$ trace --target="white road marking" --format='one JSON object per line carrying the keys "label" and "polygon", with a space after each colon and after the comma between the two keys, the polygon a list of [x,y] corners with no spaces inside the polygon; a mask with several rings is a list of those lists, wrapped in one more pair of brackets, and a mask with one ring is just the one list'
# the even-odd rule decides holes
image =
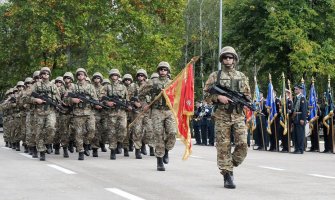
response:
{"label": "white road marking", "polygon": [[132,200],[146,200],[144,199],[139,197],[131,194],[119,189],[115,188],[104,188],[108,191],[118,195],[127,199]]}
{"label": "white road marking", "polygon": [[283,171],[286,169],[277,168],[265,166],[258,166],[258,167],[266,169],[274,170],[279,171]]}
{"label": "white road marking", "polygon": [[195,158],[203,159],[202,158],[204,157],[190,155],[190,157]]}
{"label": "white road marking", "polygon": [[52,164],[47,164],[48,166],[55,169],[67,174],[77,174],[77,173],[72,171],[56,165]]}
{"label": "white road marking", "polygon": [[9,150],[10,149],[12,148],[5,147],[1,147],[1,148]]}
{"label": "white road marking", "polygon": [[335,177],[322,175],[316,174],[308,174],[308,175],[322,178],[335,179]]}
{"label": "white road marking", "polygon": [[32,156],[28,154],[24,153],[18,153],[21,155],[30,159],[35,159],[37,158],[32,158]]}

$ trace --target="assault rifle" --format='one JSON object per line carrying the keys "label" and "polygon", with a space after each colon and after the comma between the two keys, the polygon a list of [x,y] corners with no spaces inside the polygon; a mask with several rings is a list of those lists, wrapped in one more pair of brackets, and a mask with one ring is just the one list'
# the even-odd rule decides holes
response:
{"label": "assault rifle", "polygon": [[126,109],[130,109],[131,111],[136,112],[133,106],[126,102],[122,101],[122,99],[117,96],[103,96],[101,100],[104,101],[110,101],[115,103],[117,107],[118,106],[122,107]]}
{"label": "assault rifle", "polygon": [[16,98],[15,97],[11,97],[8,101],[12,103],[16,103]]}
{"label": "assault rifle", "polygon": [[51,105],[58,111],[62,113],[66,113],[67,112],[65,108],[58,104],[56,100],[50,97],[46,94],[40,94],[36,92],[32,92],[31,95],[32,97],[42,99],[44,102],[45,100],[44,109],[45,110],[47,110],[47,105]]}
{"label": "assault rifle", "polygon": [[87,95],[80,93],[75,93],[69,92],[67,96],[73,98],[77,98],[84,102],[84,103],[88,103],[93,105],[97,105],[103,107],[103,108],[107,108],[109,107],[105,105],[100,102],[93,99],[88,95]]}
{"label": "assault rifle", "polygon": [[211,94],[217,94],[225,96],[232,100],[232,102],[228,102],[232,105],[242,105],[247,107],[253,111],[256,111],[256,109],[255,105],[252,104],[252,102],[247,96],[240,92],[234,91],[226,87],[225,87],[218,85],[213,85],[213,86],[209,88],[208,92]]}

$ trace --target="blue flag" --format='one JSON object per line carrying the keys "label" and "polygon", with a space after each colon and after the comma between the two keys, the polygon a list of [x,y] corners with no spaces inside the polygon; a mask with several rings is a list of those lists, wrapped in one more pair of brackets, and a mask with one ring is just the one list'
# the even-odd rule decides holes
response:
{"label": "blue flag", "polygon": [[272,83],[270,82],[268,86],[268,90],[266,102],[266,106],[270,108],[269,117],[269,118],[271,122],[271,124],[274,117],[275,117],[277,113],[275,99],[273,87]]}
{"label": "blue flag", "polygon": [[311,84],[309,99],[308,108],[309,106],[309,112],[310,114],[309,117],[310,122],[311,120],[314,121],[317,116],[317,94],[315,90],[314,83]]}

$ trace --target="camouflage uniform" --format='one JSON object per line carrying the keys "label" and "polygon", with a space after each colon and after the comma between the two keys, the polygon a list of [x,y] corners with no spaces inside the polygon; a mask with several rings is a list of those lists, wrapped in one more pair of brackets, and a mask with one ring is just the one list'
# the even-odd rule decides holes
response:
{"label": "camouflage uniform", "polygon": [[[151,117],[153,126],[153,130],[155,130],[154,138],[155,144],[155,155],[157,158],[157,171],[165,171],[163,163],[168,163],[168,151],[174,147],[176,141],[177,127],[175,119],[172,112],[166,104],[165,98],[162,96],[154,102],[151,108]],[[162,89],[166,87],[171,81],[167,76],[160,76],[159,78],[148,82],[140,91],[139,95],[140,99],[145,99],[147,95],[150,95],[152,100],[160,93]],[[166,70],[170,71],[170,65],[166,62],[160,62],[157,67],[157,71],[163,68],[167,68]],[[162,159],[164,155],[164,160]]]}
{"label": "camouflage uniform", "polygon": [[[68,101],[73,107],[73,116],[72,121],[73,129],[75,132],[75,137],[77,150],[80,154],[84,152],[84,144],[85,146],[85,151],[88,146],[94,137],[95,133],[95,119],[93,111],[91,105],[86,103],[82,102],[78,104],[71,103],[70,97]],[[90,98],[97,100],[96,92],[94,86],[85,81],[76,83],[73,92],[79,94],[84,94]]]}
{"label": "camouflage uniform", "polygon": [[[116,105],[109,109],[109,115],[107,119],[108,129],[109,148],[111,151],[111,159],[115,159],[115,155],[118,142],[122,144],[127,134],[127,115],[125,109],[117,105]],[[111,85],[108,85],[104,86],[103,94],[101,95],[106,96],[114,96],[120,98],[120,100],[125,101],[123,102],[128,101],[128,95],[127,88],[119,81],[112,81]],[[113,68],[110,72],[110,76],[115,75],[121,76],[118,70]]]}
{"label": "camouflage uniform", "polygon": [[[210,75],[205,85],[205,96],[207,102],[212,102],[217,105],[217,109],[215,110],[214,115],[216,130],[217,165],[223,175],[228,174],[233,172],[233,168],[241,164],[247,155],[247,128],[245,122],[245,117],[243,111],[243,107],[238,106],[228,110],[229,104],[223,104],[218,101],[218,95],[207,93],[209,88],[217,83],[221,85],[250,96],[250,90],[247,77],[243,73],[238,71],[234,68],[227,68],[224,66],[222,70],[214,72]],[[233,130],[234,136],[235,149],[233,153],[231,153],[231,141],[230,137]],[[221,56],[224,56],[227,50],[231,50],[230,48],[224,47],[220,57],[222,63]],[[233,53],[227,52],[236,56],[235,61],[238,57],[234,49]],[[235,188],[234,183],[232,188]]]}
{"label": "camouflage uniform", "polygon": [[[56,120],[56,113],[55,109],[52,105],[48,105],[44,103],[42,104],[35,104],[34,115],[35,115],[36,129],[35,128],[36,133],[36,137],[37,151],[42,152],[41,157],[44,155],[44,151],[46,151],[46,144],[50,147],[53,142],[54,137],[56,129],[55,130]],[[54,84],[53,84],[47,80],[43,80],[42,82],[36,82],[32,87],[32,92],[35,92],[41,95],[48,94],[46,95],[55,100],[59,100],[60,98],[58,91]],[[36,98],[31,97],[31,101],[34,102]],[[44,70],[41,70],[41,74],[42,72]]]}

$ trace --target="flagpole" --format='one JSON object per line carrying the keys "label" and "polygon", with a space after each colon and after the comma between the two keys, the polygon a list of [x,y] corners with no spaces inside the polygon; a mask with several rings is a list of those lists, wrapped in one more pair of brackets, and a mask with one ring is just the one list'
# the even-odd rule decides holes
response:
{"label": "flagpole", "polygon": [[[220,23],[219,28],[219,54],[220,56],[220,52],[222,47],[222,0],[220,0],[220,21],[219,25]],[[219,60],[218,65],[218,70],[221,70],[221,64]]]}
{"label": "flagpole", "polygon": [[[291,141],[290,134],[292,129],[291,128],[290,120],[290,116],[287,112],[287,123],[288,129],[287,127],[288,141],[288,152],[290,152],[291,148]],[[290,95],[289,97],[292,102],[293,102],[292,95],[290,80],[288,78],[288,90],[290,91]]]}

